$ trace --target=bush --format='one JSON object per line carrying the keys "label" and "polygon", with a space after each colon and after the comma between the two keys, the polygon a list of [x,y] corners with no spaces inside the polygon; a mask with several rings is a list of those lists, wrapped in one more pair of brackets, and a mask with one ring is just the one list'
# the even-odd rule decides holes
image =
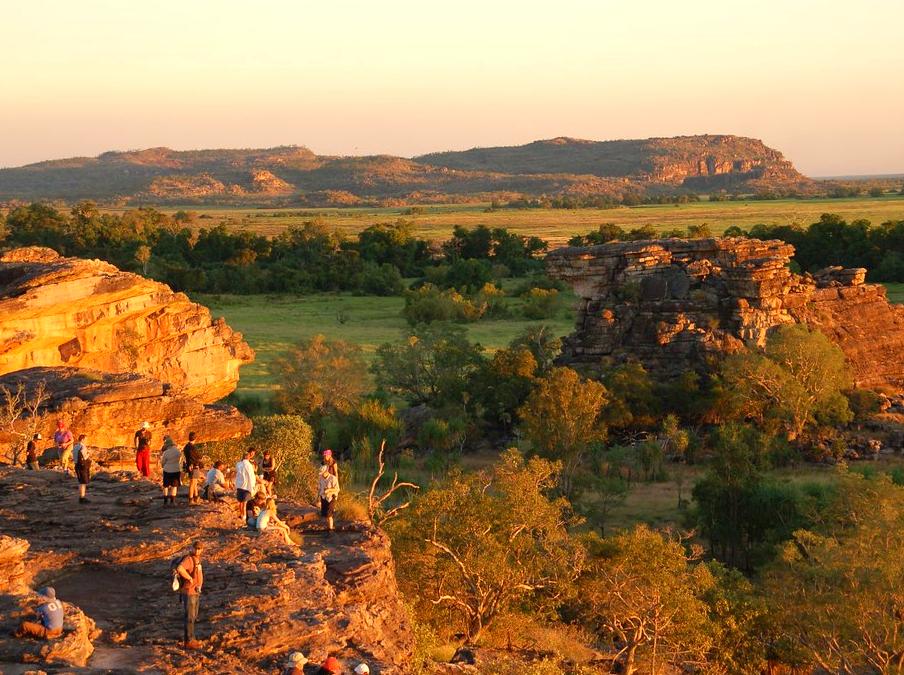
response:
{"label": "bush", "polygon": [[553,317],[558,311],[561,305],[561,301],[559,291],[555,289],[550,289],[532,288],[524,298],[523,312],[525,317],[529,319],[536,320],[547,319]]}
{"label": "bush", "polygon": [[364,268],[359,286],[359,293],[364,295],[391,296],[402,295],[405,289],[405,285],[401,274],[396,266],[386,263],[379,265],[368,263]]}

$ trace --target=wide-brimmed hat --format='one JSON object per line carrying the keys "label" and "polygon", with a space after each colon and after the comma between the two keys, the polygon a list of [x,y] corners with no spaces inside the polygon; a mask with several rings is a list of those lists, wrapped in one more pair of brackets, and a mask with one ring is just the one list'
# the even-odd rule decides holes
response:
{"label": "wide-brimmed hat", "polygon": [[302,652],[297,651],[290,654],[286,663],[287,668],[299,667],[303,666],[308,663],[308,660]]}
{"label": "wide-brimmed hat", "polygon": [[369,666],[365,663],[361,662],[355,667],[353,672],[357,675],[365,675],[370,673]]}

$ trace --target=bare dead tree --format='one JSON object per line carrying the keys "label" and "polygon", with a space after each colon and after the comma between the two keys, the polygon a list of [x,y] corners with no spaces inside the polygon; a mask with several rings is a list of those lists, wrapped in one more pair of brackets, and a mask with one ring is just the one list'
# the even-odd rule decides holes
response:
{"label": "bare dead tree", "polygon": [[11,443],[7,452],[7,457],[13,465],[19,464],[22,450],[28,439],[33,437],[44,418],[41,408],[50,397],[47,391],[46,381],[42,380],[30,392],[23,383],[19,383],[15,389],[4,386],[0,387],[0,428],[7,434],[18,439]]}
{"label": "bare dead tree", "polygon": [[398,481],[398,473],[394,474],[392,482],[388,490],[381,495],[377,494],[378,485],[385,473],[385,447],[386,443],[385,438],[381,443],[378,458],[378,471],[371,484],[368,497],[368,514],[371,525],[376,528],[397,515],[411,504],[410,500],[399,504],[387,510],[384,505],[393,495],[397,491],[404,488],[417,490],[421,487],[413,483]]}

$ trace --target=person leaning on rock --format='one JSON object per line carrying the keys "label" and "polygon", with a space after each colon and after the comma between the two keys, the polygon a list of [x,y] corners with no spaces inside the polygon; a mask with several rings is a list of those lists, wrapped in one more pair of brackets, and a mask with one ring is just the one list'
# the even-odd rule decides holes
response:
{"label": "person leaning on rock", "polygon": [[55,590],[51,587],[45,587],[38,592],[39,598],[43,601],[36,609],[38,622],[23,621],[14,633],[15,637],[21,638],[28,637],[47,640],[59,637],[62,633],[64,618],[64,613],[62,603],[56,599]]}
{"label": "person leaning on rock", "polygon": [[145,477],[150,477],[150,457],[151,437],[150,426],[149,422],[144,421],[141,428],[134,434],[134,441],[136,453],[136,467],[139,473]]}
{"label": "person leaning on rock", "polygon": [[177,568],[177,573],[180,578],[180,591],[183,608],[183,618],[184,624],[183,645],[189,649],[198,649],[202,644],[195,639],[194,631],[199,609],[201,592],[203,584],[203,574],[201,562],[201,555],[204,547],[200,541],[195,541],[192,545],[191,552],[181,560]]}
{"label": "person leaning on rock", "polygon": [[182,452],[169,435],[164,438],[164,448],[160,457],[160,463],[163,475],[163,490],[164,504],[175,505],[177,492],[181,482],[181,468]]}
{"label": "person leaning on rock", "polygon": [[57,449],[58,457],[61,466],[67,475],[69,475],[72,458],[72,449],[74,440],[72,432],[66,426],[64,420],[58,420],[57,425],[57,430],[54,435],[54,442]]}
{"label": "person leaning on rock", "polygon": [[86,434],[80,434],[77,442],[73,448],[73,452],[75,460],[75,469],[79,487],[79,503],[86,503],[89,501],[86,496],[87,485],[90,481],[91,465],[91,460],[87,446],[86,438]]}
{"label": "person leaning on rock", "polygon": [[30,470],[39,470],[39,466],[37,454],[37,441],[42,440],[42,435],[39,433],[35,433],[30,441],[28,441],[26,449],[26,467]]}

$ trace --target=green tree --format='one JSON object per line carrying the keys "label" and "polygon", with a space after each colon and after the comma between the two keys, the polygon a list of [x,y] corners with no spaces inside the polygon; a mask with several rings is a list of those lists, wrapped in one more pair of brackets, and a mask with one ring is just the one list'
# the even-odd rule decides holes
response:
{"label": "green tree", "polygon": [[275,362],[274,368],[280,383],[276,398],[282,409],[318,422],[326,415],[333,413],[348,413],[356,407],[367,388],[367,369],[360,347],[339,340],[331,341],[320,335],[316,335],[309,340],[303,341]]}
{"label": "green tree", "polygon": [[411,404],[426,404],[436,407],[446,404],[463,405],[468,397],[467,386],[471,377],[483,363],[483,347],[469,342],[463,329],[457,326],[433,324],[419,327],[401,344],[383,344],[377,350],[377,358],[372,370],[379,385],[388,391],[406,398]]}
{"label": "green tree", "polygon": [[519,411],[522,432],[535,451],[547,457],[564,461],[561,477],[562,487],[566,494],[571,494],[574,476],[582,461],[588,448],[594,443],[606,439],[606,428],[599,417],[608,399],[607,390],[601,383],[582,378],[571,368],[556,367],[546,377],[540,380]]}
{"label": "green tree", "polygon": [[614,647],[625,675],[641,672],[656,673],[658,668],[667,664],[677,669],[689,664],[701,665],[713,642],[714,628],[703,596],[714,587],[714,579],[706,566],[693,564],[699,556],[699,551],[686,552],[682,542],[668,539],[644,526],[638,526],[633,530],[591,544],[592,555],[588,573],[582,578],[578,593],[579,612],[583,622],[591,627]]}
{"label": "green tree", "polygon": [[846,423],[852,419],[843,391],[851,387],[852,381],[843,352],[821,333],[809,330],[804,324],[779,327],[768,339],[764,350],[744,352],[726,357],[721,369],[722,392],[727,406],[742,417],[755,420],[761,424],[779,426],[791,440],[800,436],[808,426],[820,423]]}
{"label": "green tree", "polygon": [[766,573],[764,583],[774,623],[780,626],[790,655],[831,673],[892,673],[904,670],[904,489],[896,486],[885,476],[869,479],[843,471],[839,476],[835,497],[814,528],[795,532],[792,540],[786,544],[780,557]]}
{"label": "green tree", "polygon": [[582,551],[568,535],[567,502],[547,496],[556,483],[557,465],[537,457],[526,461],[516,450],[508,450],[493,469],[453,475],[445,482],[437,483],[414,500],[412,507],[391,524],[394,551],[399,562],[397,569],[403,591],[415,598],[421,613],[450,633],[461,630],[467,643],[476,643],[490,623],[514,607],[537,611],[554,606],[558,596],[571,586],[582,569]]}
{"label": "green tree", "polygon": [[561,350],[562,343],[561,339],[555,336],[548,325],[542,324],[527,329],[510,343],[509,348],[525,347],[531,352],[536,362],[539,376],[547,374],[552,367]]}

